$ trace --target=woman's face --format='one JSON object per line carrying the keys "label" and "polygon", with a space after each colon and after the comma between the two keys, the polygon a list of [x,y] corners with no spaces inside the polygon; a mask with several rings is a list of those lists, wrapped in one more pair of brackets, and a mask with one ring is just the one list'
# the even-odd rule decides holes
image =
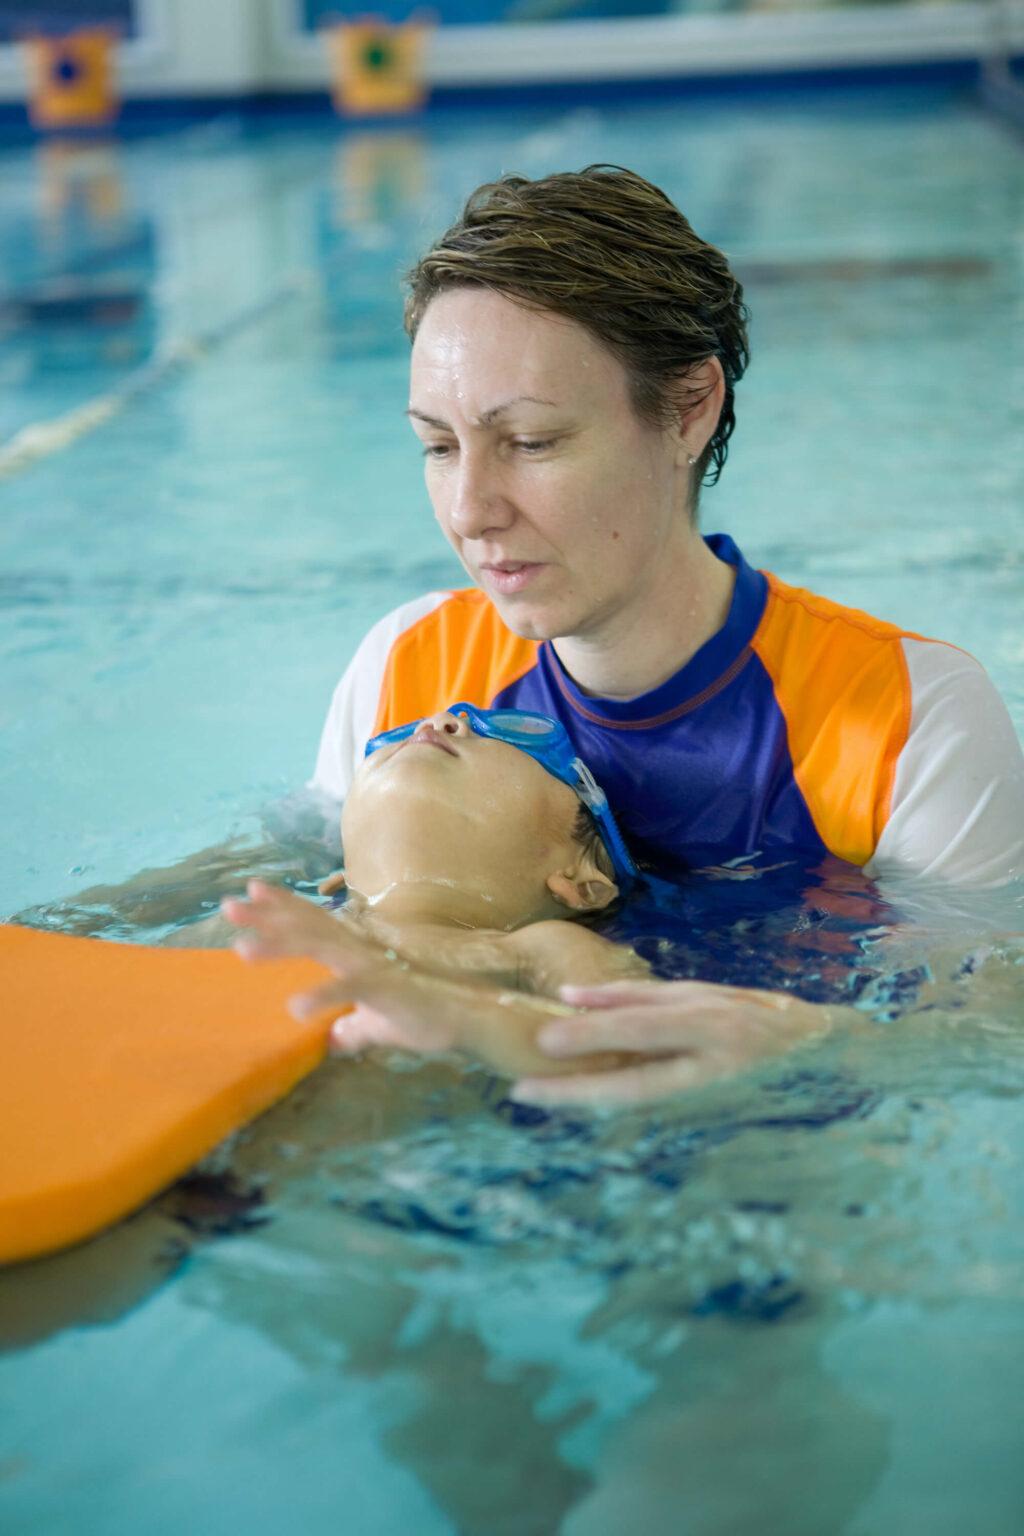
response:
{"label": "woman's face", "polygon": [[425,449],[427,486],[439,524],[472,578],[490,595],[507,626],[520,636],[540,640],[572,636],[600,642],[643,614],[670,545],[689,536],[687,451],[677,432],[654,429],[638,420],[630,400],[627,374],[618,360],[579,325],[545,311],[533,311],[487,290],[467,288],[444,292],[427,308],[412,351],[410,420]]}
{"label": "woman's face", "polygon": [[495,928],[512,927],[535,916],[551,904],[547,877],[579,860],[580,850],[573,833],[580,804],[574,791],[513,745],[475,735],[464,717],[441,713],[421,722],[412,736],[383,747],[363,761],[351,784],[342,815],[346,884],[372,901],[399,885],[446,886],[475,897],[481,905],[480,923]]}

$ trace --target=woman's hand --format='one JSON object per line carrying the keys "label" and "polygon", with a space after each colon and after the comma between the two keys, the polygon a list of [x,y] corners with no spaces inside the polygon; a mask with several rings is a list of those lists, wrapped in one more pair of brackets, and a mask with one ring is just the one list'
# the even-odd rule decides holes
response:
{"label": "woman's hand", "polygon": [[559,992],[562,1000],[584,1011],[551,1022],[537,1034],[536,1046],[562,1065],[578,1056],[608,1050],[642,1054],[649,1060],[617,1071],[519,1079],[511,1092],[515,1099],[534,1104],[599,1103],[620,1104],[649,1102],[734,1074],[763,1059],[825,1036],[833,1028],[839,1011],[811,1004],[789,994],[728,987],[696,981],[664,982],[619,982],[599,987],[564,986]]}

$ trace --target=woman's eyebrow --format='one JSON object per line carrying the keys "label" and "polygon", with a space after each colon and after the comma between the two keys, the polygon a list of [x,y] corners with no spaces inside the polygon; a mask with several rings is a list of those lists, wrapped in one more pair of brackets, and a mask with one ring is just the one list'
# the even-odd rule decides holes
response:
{"label": "woman's eyebrow", "polygon": [[436,418],[434,418],[414,408],[411,407],[405,411],[406,416],[421,421],[425,424],[443,431],[450,431],[451,429],[448,423]]}
{"label": "woman's eyebrow", "polygon": [[537,397],[526,395],[520,395],[502,403],[480,414],[476,419],[479,424],[484,426],[492,424],[497,418],[518,404],[529,403],[550,407],[555,407],[555,402]]}
{"label": "woman's eyebrow", "polygon": [[[557,408],[555,402],[538,397],[520,395],[484,411],[475,419],[474,424],[488,427],[499,417],[517,405],[525,403],[537,404],[546,407]],[[405,413],[409,417],[421,421],[427,425],[443,431],[452,431],[449,424],[411,406]]]}

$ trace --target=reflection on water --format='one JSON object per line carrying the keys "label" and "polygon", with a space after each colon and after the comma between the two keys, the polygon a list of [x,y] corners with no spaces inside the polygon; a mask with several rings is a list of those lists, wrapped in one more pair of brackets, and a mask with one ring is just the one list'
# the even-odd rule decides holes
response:
{"label": "reflection on water", "polygon": [[343,232],[373,230],[379,240],[390,241],[397,221],[407,218],[423,197],[430,164],[422,136],[408,129],[388,131],[354,131],[340,140],[335,154],[333,223],[336,230]]}
{"label": "reflection on water", "polygon": [[0,319],[7,369],[17,368],[21,386],[56,371],[106,374],[143,360],[153,345],[155,330],[150,293],[158,256],[153,219],[134,204],[123,174],[118,144],[55,139],[42,142],[34,151],[33,206],[4,216],[0,238],[0,272],[3,278]]}

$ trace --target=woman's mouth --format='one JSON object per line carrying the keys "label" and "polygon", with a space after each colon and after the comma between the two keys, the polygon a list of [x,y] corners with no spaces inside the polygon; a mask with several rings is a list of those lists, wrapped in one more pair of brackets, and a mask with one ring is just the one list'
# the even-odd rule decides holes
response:
{"label": "woman's mouth", "polygon": [[524,591],[538,573],[544,568],[542,562],[525,562],[503,561],[479,566],[480,573],[487,586],[499,595],[514,595]]}

